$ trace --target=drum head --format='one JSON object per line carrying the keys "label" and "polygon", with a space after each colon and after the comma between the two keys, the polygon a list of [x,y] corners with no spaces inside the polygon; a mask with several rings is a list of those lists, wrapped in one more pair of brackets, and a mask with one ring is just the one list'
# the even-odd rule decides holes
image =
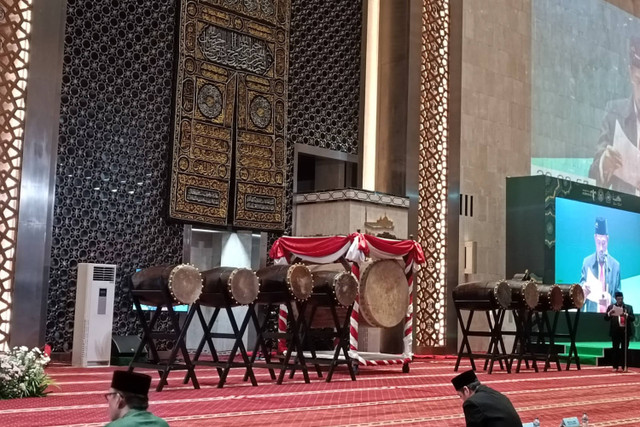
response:
{"label": "drum head", "polygon": [[238,303],[244,305],[253,303],[257,299],[259,292],[259,280],[256,274],[251,270],[244,268],[240,268],[233,271],[229,277],[228,284],[231,296]]}
{"label": "drum head", "polygon": [[548,296],[550,303],[551,310],[558,311],[562,310],[564,297],[563,296],[562,291],[556,284],[550,287]]}
{"label": "drum head", "polygon": [[311,295],[313,288],[313,281],[311,272],[304,264],[294,264],[288,268],[287,275],[287,282],[290,290],[294,297],[300,300],[307,300]]}
{"label": "drum head", "polygon": [[530,281],[522,285],[522,293],[524,301],[527,307],[533,309],[537,306],[539,297],[538,293],[537,286],[534,281]]}
{"label": "drum head", "polygon": [[512,299],[511,290],[506,281],[501,281],[496,283],[494,290],[494,295],[497,302],[502,308],[507,308],[511,305]]}
{"label": "drum head", "polygon": [[170,274],[168,286],[172,296],[178,302],[184,304],[192,304],[199,298],[202,291],[203,284],[201,275],[199,271],[195,266],[188,264],[182,264],[173,268]]}
{"label": "drum head", "polygon": [[360,287],[360,313],[365,321],[371,326],[391,328],[395,326],[403,320],[407,310],[409,299],[409,292],[408,283],[402,266],[396,260],[381,260],[372,263],[363,271]]}
{"label": "drum head", "polygon": [[351,306],[355,300],[358,293],[358,282],[355,276],[349,272],[340,272],[335,276],[333,287],[334,287],[335,297],[339,304],[345,307]]}
{"label": "drum head", "polygon": [[570,291],[571,299],[575,308],[580,309],[581,309],[584,304],[585,300],[583,288],[580,285],[576,284],[572,285]]}

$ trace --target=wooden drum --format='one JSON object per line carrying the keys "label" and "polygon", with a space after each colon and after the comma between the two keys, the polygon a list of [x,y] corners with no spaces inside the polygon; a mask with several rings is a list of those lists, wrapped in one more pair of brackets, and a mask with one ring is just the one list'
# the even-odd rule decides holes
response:
{"label": "wooden drum", "polygon": [[245,305],[253,303],[257,299],[260,289],[260,283],[258,277],[252,270],[244,268],[228,267],[218,267],[202,273],[204,283],[202,295],[200,296],[199,303],[204,306],[216,306],[220,304],[220,295],[227,294],[234,305]]}
{"label": "wooden drum", "polygon": [[563,284],[556,285],[561,289],[563,296],[563,305],[562,309],[566,310],[573,309],[581,309],[585,301],[584,292],[581,286],[578,284],[567,285]]}
{"label": "wooden drum", "polygon": [[331,295],[339,305],[346,307],[350,306],[355,300],[358,294],[359,284],[357,278],[349,271],[345,271],[343,264],[326,264],[322,265],[312,265],[308,266],[313,278],[313,293]]}
{"label": "wooden drum", "polygon": [[536,282],[532,280],[525,281],[519,280],[505,280],[511,291],[511,303],[509,307],[511,309],[533,309],[537,306],[539,297]]}
{"label": "wooden drum", "polygon": [[265,267],[257,271],[256,273],[260,280],[261,284],[261,292],[267,293],[276,292],[286,292],[293,296],[295,299],[303,301],[308,299],[312,293],[313,285],[313,281],[311,273],[307,266],[300,264],[294,264],[292,265],[274,265]]}
{"label": "wooden drum", "polygon": [[512,292],[508,284],[504,281],[490,282],[472,282],[460,284],[454,288],[452,294],[455,305],[458,309],[477,310],[490,310],[503,308],[505,309],[510,307],[512,300]]}
{"label": "wooden drum", "polygon": [[404,272],[404,268],[395,260],[379,260],[365,266],[361,275],[360,290],[360,317],[363,324],[375,327],[391,328],[400,323],[405,317],[409,301],[409,291],[407,279]]}
{"label": "wooden drum", "polygon": [[555,285],[549,285],[537,284],[537,288],[539,296],[538,304],[535,308],[535,311],[558,311],[562,310],[564,297],[562,292],[559,286]]}
{"label": "wooden drum", "polygon": [[[349,307],[354,303],[358,293],[359,283],[357,279],[350,271],[346,271],[343,264],[336,264],[308,265],[309,268],[312,273],[313,281],[313,295],[328,296],[314,307],[314,315],[313,319],[310,318],[312,310],[306,310],[306,315],[307,321],[312,328],[333,328],[336,326],[332,314],[330,305],[334,305],[338,319],[339,325],[343,325]],[[327,304],[329,297],[331,302]],[[312,304],[314,304],[313,297]]]}
{"label": "wooden drum", "polygon": [[132,290],[138,297],[141,303],[155,306],[167,304],[191,304],[197,301],[202,292],[203,284],[202,276],[195,266],[188,264],[182,264],[178,265],[168,265],[149,267],[133,274],[131,279],[132,283]]}

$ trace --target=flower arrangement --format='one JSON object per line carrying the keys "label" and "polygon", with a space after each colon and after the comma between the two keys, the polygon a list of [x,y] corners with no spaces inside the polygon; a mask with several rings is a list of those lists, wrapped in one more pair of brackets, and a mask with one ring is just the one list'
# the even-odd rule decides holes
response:
{"label": "flower arrangement", "polygon": [[45,396],[47,387],[54,384],[53,380],[45,374],[44,368],[49,362],[49,357],[38,348],[34,348],[30,350],[24,346],[16,347],[5,353],[0,353],[0,399],[7,399],[23,397],[38,397]]}

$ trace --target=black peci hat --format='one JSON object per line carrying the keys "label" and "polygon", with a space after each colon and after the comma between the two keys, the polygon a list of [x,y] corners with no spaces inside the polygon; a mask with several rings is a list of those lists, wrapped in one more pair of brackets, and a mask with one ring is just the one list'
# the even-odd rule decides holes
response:
{"label": "black peci hat", "polygon": [[146,396],[148,393],[151,382],[151,377],[148,375],[138,373],[119,370],[120,371],[114,371],[111,386],[111,388],[123,392]]}
{"label": "black peci hat", "polygon": [[601,217],[597,217],[596,219],[595,226],[595,234],[600,235],[607,235],[607,221],[605,218]]}
{"label": "black peci hat", "polygon": [[617,291],[614,293],[614,297],[616,298],[619,297],[623,297],[623,293],[619,291]]}
{"label": "black peci hat", "polygon": [[472,383],[478,381],[478,378],[473,370],[469,370],[460,374],[452,379],[451,381],[456,391],[458,391]]}

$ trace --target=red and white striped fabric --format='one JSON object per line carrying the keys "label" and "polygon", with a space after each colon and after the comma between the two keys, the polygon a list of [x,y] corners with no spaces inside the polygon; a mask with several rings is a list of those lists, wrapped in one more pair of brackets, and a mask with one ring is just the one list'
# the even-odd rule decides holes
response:
{"label": "red and white striped fabric", "polygon": [[320,237],[281,237],[275,241],[269,252],[269,256],[278,264],[287,264],[295,257],[299,258],[305,261],[321,264],[333,263],[343,256],[348,259],[358,257],[360,253],[367,253],[365,241],[357,238],[358,234],[354,233],[348,236]]}
{"label": "red and white striped fabric", "polygon": [[402,364],[410,362],[413,356],[412,349],[413,303],[413,271],[416,266],[425,262],[424,254],[419,244],[412,240],[404,240],[400,241],[381,238],[369,235],[361,235],[366,242],[369,255],[372,259],[392,259],[402,257],[405,263],[405,273],[409,287],[409,302],[405,317],[403,344],[403,353],[396,358],[382,359],[374,358],[373,360],[363,357],[357,352],[358,334],[359,306],[356,310],[357,300],[352,312],[351,325],[351,338],[350,345],[352,353],[351,356],[364,365],[373,365]]}
{"label": "red and white striped fabric", "polygon": [[[406,313],[405,320],[402,355],[387,359],[368,359],[358,353],[359,298],[357,298],[353,308],[350,323],[350,355],[362,365],[377,365],[402,364],[410,362],[413,356],[412,349],[413,303],[413,272],[417,265],[425,262],[423,250],[418,243],[412,240],[392,240],[359,233],[353,233],[348,236],[320,237],[281,237],[276,241],[268,254],[278,263],[289,263],[293,257],[316,263],[329,263],[337,261],[342,256],[352,263],[352,272],[360,279],[360,265],[368,255],[374,259],[386,259],[403,258],[405,265],[405,273],[408,281],[410,298]],[[286,308],[281,307],[278,325],[280,333],[286,331],[286,321],[287,315]],[[280,342],[278,347],[282,352],[284,343]]]}

